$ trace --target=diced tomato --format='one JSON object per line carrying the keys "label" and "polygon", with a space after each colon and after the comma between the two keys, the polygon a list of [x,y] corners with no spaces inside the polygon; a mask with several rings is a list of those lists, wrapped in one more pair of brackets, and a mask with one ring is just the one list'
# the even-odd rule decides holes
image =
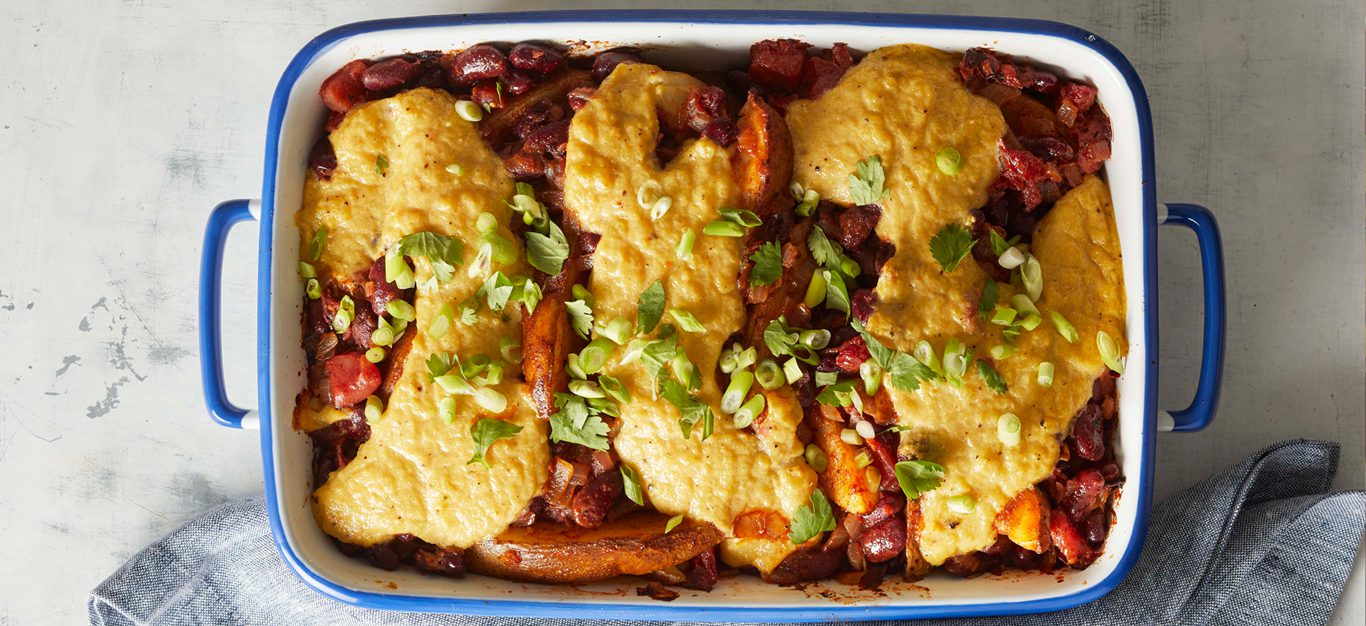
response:
{"label": "diced tomato", "polygon": [[365,359],[361,353],[343,353],[334,356],[326,361],[325,366],[328,373],[333,404],[338,408],[345,408],[362,402],[378,388],[381,382],[381,374],[377,366]]}
{"label": "diced tomato", "polygon": [[752,45],[750,50],[751,62],[749,70],[749,77],[752,82],[763,87],[781,92],[791,92],[797,88],[801,77],[809,44],[792,39],[763,40]]}
{"label": "diced tomato", "polygon": [[842,345],[839,349],[836,359],[836,366],[842,371],[848,373],[857,373],[863,362],[870,358],[870,354],[864,341],[861,337],[855,337]]}

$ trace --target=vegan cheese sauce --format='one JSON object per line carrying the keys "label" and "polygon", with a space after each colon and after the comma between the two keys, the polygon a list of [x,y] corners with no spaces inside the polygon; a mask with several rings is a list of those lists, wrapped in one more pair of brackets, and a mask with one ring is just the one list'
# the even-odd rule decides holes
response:
{"label": "vegan cheese sauce", "polygon": [[[345,542],[367,547],[406,532],[439,546],[463,548],[503,530],[540,491],[549,471],[548,428],[537,417],[514,369],[495,388],[509,399],[507,409],[495,416],[476,406],[469,396],[458,396],[454,423],[442,422],[437,405],[445,393],[429,380],[426,359],[434,353],[451,353],[465,360],[479,353],[497,358],[499,337],[521,338],[521,319],[512,306],[502,316],[483,309],[475,325],[456,324],[438,340],[426,332],[443,304],[455,306],[476,293],[485,277],[467,275],[467,265],[458,267],[449,283],[437,284],[425,258],[414,259],[417,279],[415,337],[402,375],[380,420],[370,422],[371,434],[352,462],[332,474],[314,494],[313,512],[324,531]],[[455,115],[455,97],[441,91],[416,89],[354,108],[330,138],[339,163],[330,181],[309,178],[297,224],[305,243],[320,226],[329,229],[320,264],[341,276],[365,269],[390,246],[409,233],[429,231],[454,237],[465,243],[465,262],[471,261],[479,238],[474,225],[480,212],[489,212],[506,225],[512,212],[504,203],[514,188],[498,157],[481,140],[474,125]],[[470,426],[483,417],[497,417],[523,427],[515,437],[494,442],[485,455],[490,467],[467,463],[475,451]],[[492,268],[510,275],[528,272],[521,258],[520,239],[501,226],[501,234],[519,246],[515,265]],[[459,176],[444,169],[453,164],[462,168]],[[319,421],[304,415],[303,428]]]}
{"label": "vegan cheese sauce", "polygon": [[[993,345],[1005,343],[1000,330],[976,313],[986,275],[970,258],[946,274],[930,254],[929,241],[945,224],[971,225],[970,210],[983,205],[998,173],[997,145],[1007,129],[997,106],[968,92],[955,73],[956,56],[921,46],[901,45],[876,50],[848,72],[834,89],[816,100],[795,102],[787,112],[795,147],[794,180],[832,200],[853,205],[848,181],[858,162],[877,154],[885,167],[887,191],[876,234],[896,247],[874,291],[878,302],[868,322],[869,331],[888,346],[909,353],[920,339],[928,341],[941,356],[947,339],[956,337],[982,358]],[[919,498],[922,522],[918,548],[929,563],[937,566],[952,556],[985,548],[995,541],[994,518],[1012,497],[1050,475],[1059,455],[1059,440],[1069,430],[1072,417],[1090,396],[1092,381],[1105,369],[1095,344],[1096,331],[1105,330],[1124,346],[1124,297],[1119,248],[1108,191],[1099,178],[1091,177],[1060,200],[1036,228],[1031,250],[1042,266],[1044,289],[1037,305],[1046,320],[1037,329],[1019,334],[1014,355],[994,363],[1009,387],[1004,395],[989,390],[973,366],[960,389],[945,382],[922,383],[916,392],[889,388],[903,431],[903,452],[945,466],[944,483]],[[1020,444],[1009,448],[998,440],[997,418],[1006,411],[1017,414],[1023,425]],[[962,169],[955,175],[946,175],[934,164],[937,152],[951,146],[962,154]],[[1067,344],[1046,319],[1056,310],[1076,326],[1080,340]],[[1035,382],[1038,363],[1051,360],[1057,368],[1051,389]],[[955,513],[948,508],[949,498],[967,495],[977,502],[971,513]],[[999,302],[1005,306],[1015,291],[1002,283]]]}
{"label": "vegan cheese sauce", "polygon": [[[769,407],[758,435],[733,428],[730,417],[719,412],[720,394],[714,374],[719,355],[731,335],[743,327],[745,311],[737,283],[742,261],[741,239],[702,235],[702,226],[718,217],[718,208],[737,205],[740,196],[731,171],[729,151],[709,140],[689,140],[671,163],[661,169],[653,154],[659,127],[657,110],[678,110],[692,88],[704,85],[693,77],[645,64],[622,64],[602,83],[593,99],[572,119],[564,189],[566,208],[586,231],[600,233],[590,283],[596,319],[637,319],[637,297],[658,279],[666,291],[666,308],[687,309],[706,329],[700,333],[679,332],[679,347],[700,370],[702,385],[696,396],[716,413],[715,432],[703,442],[699,423],[685,440],[678,424],[679,410],[664,399],[654,397],[652,379],[640,362],[621,363],[625,348],[617,348],[604,370],[627,387],[633,400],[621,406],[620,429],[613,441],[620,458],[639,472],[646,496],[658,511],[712,523],[728,537],[721,544],[722,558],[731,565],[751,565],[767,573],[795,548],[784,529],[771,539],[734,538],[734,518],[751,510],[771,511],[788,518],[808,500],[817,478],[802,458],[803,447],[795,433],[803,414],[790,390],[768,394]],[[652,221],[650,208],[639,206],[637,190],[651,181],[673,202],[668,212]],[[697,235],[690,260],[680,261],[674,253],[681,237],[690,230]],[[660,323],[673,323],[667,312]]]}

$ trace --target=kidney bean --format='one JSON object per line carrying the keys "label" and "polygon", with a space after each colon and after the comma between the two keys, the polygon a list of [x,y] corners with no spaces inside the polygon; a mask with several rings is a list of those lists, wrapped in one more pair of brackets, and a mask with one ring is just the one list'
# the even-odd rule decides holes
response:
{"label": "kidney bean", "polygon": [[367,67],[366,60],[354,60],[344,65],[322,82],[319,93],[324,104],[332,111],[343,113],[366,100],[366,91],[362,81],[362,77]]}
{"label": "kidney bean", "polygon": [[1109,490],[1101,473],[1094,469],[1085,469],[1078,473],[1076,477],[1067,481],[1063,498],[1057,503],[1065,508],[1069,516],[1075,521],[1081,521],[1093,511],[1100,509],[1104,505]]}
{"label": "kidney bean", "polygon": [[535,85],[535,78],[530,74],[524,71],[514,69],[507,72],[502,78],[504,89],[508,94],[515,95],[519,95],[528,91]]}
{"label": "kidney bean", "polygon": [[501,109],[504,105],[504,99],[497,80],[490,79],[476,83],[471,89],[471,100],[486,110]]}
{"label": "kidney bean", "polygon": [[1066,513],[1061,508],[1055,508],[1049,518],[1050,530],[1050,537],[1054,545],[1059,551],[1067,564],[1074,565],[1089,563],[1094,557],[1094,553]]}
{"label": "kidney bean", "polygon": [[870,354],[862,337],[856,337],[842,344],[837,354],[835,364],[840,370],[846,373],[856,373],[863,362],[870,358]]}
{"label": "kidney bean", "polygon": [[443,576],[457,578],[462,576],[466,570],[461,552],[453,549],[444,549],[422,541],[425,545],[417,549],[411,557],[411,563],[414,568],[424,572]]}
{"label": "kidney bean", "polygon": [[1108,533],[1108,530],[1105,523],[1105,512],[1101,509],[1097,509],[1089,514],[1081,523],[1081,531],[1083,535],[1092,547],[1098,547],[1102,546]]}
{"label": "kidney bean", "polygon": [[333,404],[337,408],[345,408],[362,402],[377,389],[381,381],[381,377],[378,367],[366,360],[361,353],[346,353],[335,355],[325,363],[329,379]]}
{"label": "kidney bean", "polygon": [[702,136],[709,139],[723,147],[727,147],[733,144],[737,141],[739,133],[739,129],[733,121],[728,118],[717,118],[709,122],[701,132]]}
{"label": "kidney bean", "polygon": [[330,180],[337,165],[336,155],[328,137],[323,137],[316,143],[310,151],[309,162],[310,168],[320,180]]}
{"label": "kidney bean", "polygon": [[357,414],[349,418],[336,421],[325,427],[309,432],[313,445],[313,473],[315,488],[321,486],[332,472],[342,468],[354,459],[361,444],[368,440],[370,433],[370,427],[363,417]]}
{"label": "kidney bean", "polygon": [[514,46],[508,55],[508,59],[511,65],[516,68],[546,74],[550,73],[560,68],[564,63],[564,57],[556,51],[536,44],[526,43],[519,43]]}
{"label": "kidney bean", "polygon": [[838,240],[847,249],[857,248],[864,242],[873,231],[880,218],[882,211],[878,205],[863,205],[852,207],[840,214],[838,220]]}
{"label": "kidney bean", "polygon": [[596,93],[596,89],[592,87],[578,87],[568,91],[567,98],[571,110],[578,111],[589,102]]}
{"label": "kidney bean", "polygon": [[1099,407],[1094,404],[1087,404],[1082,409],[1074,422],[1072,434],[1074,452],[1081,458],[1090,461],[1097,461],[1104,457],[1105,451],[1105,445],[1101,423],[1101,413]]}
{"label": "kidney bean", "polygon": [[906,525],[903,519],[893,517],[871,527],[865,527],[857,541],[861,546],[867,561],[873,563],[879,563],[887,561],[900,555],[904,552],[906,544]]}
{"label": "kidney bean", "polygon": [[549,122],[564,119],[564,109],[546,98],[528,107],[513,124],[513,134],[519,138],[524,139],[534,131]]}
{"label": "kidney bean", "polygon": [[635,63],[642,62],[639,49],[631,47],[622,47],[600,53],[595,59],[592,66],[591,75],[595,81],[600,82],[612,73],[618,65],[625,63]]}
{"label": "kidney bean", "polygon": [[345,119],[346,114],[333,111],[330,111],[324,125],[324,130],[329,133],[337,129]]}
{"label": "kidney bean", "polygon": [[853,317],[866,324],[868,319],[871,314],[875,300],[874,295],[871,289],[858,289],[851,294],[851,313]]}
{"label": "kidney bean", "polygon": [[501,76],[508,70],[508,62],[502,51],[489,44],[477,44],[455,55],[451,63],[450,72],[452,80],[457,84],[468,85],[483,80],[496,78]]}
{"label": "kidney bean", "polygon": [[545,161],[539,152],[532,150],[519,150],[502,157],[504,168],[516,181],[529,181],[543,176],[545,171]]}
{"label": "kidney bean", "polygon": [[367,90],[378,92],[382,92],[396,89],[416,79],[422,71],[422,67],[418,63],[399,57],[395,57],[378,62],[367,67],[362,76],[362,83]]}
{"label": "kidney bean", "polygon": [[717,582],[719,577],[716,557],[714,548],[709,548],[686,562],[682,567],[685,571],[685,579],[678,585],[687,588],[708,591],[712,589]]}
{"label": "kidney bean", "polygon": [[564,156],[569,134],[570,120],[563,119],[558,121],[548,123],[528,133],[524,142],[524,149],[530,149],[549,153],[556,156]]}

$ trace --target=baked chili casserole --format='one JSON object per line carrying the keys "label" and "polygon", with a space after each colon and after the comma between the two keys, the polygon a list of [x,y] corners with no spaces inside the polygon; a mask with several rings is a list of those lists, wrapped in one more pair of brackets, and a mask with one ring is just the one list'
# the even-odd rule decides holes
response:
{"label": "baked chili casserole", "polygon": [[778,585],[831,578],[868,588],[893,575],[916,580],[937,569],[955,576],[1086,567],[1102,553],[1122,479],[1111,442],[1117,425],[1116,380],[1125,367],[1125,293],[1111,199],[1100,170],[1110,153],[1111,130],[1094,88],[987,48],[951,53],[912,44],[861,51],[784,39],[754,43],[747,67],[687,72],[655,66],[629,47],[588,54],[540,44],[492,45],[349,62],[324,82],[319,95],[330,112],[314,149],[299,213],[307,384],[298,399],[293,424],[314,440],[312,510],[342,552],[386,569],[408,566],[437,575],[479,574],[527,582],[579,584],[625,575],[641,577],[641,594],[670,600],[673,586],[707,590],[721,578],[751,573]]}

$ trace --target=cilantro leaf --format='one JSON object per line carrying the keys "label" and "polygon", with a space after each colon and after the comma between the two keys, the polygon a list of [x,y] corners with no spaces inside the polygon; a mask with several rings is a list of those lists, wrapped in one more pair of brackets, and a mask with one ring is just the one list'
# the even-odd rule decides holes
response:
{"label": "cilantro leaf", "polygon": [[912,460],[898,462],[894,469],[898,482],[909,500],[917,500],[921,494],[934,490],[941,484],[944,477],[944,469],[941,465],[927,461]]}
{"label": "cilantro leaf", "polygon": [[437,377],[445,374],[454,366],[456,362],[451,354],[447,353],[433,353],[428,358],[426,363],[430,376],[429,380],[433,380]]}
{"label": "cilantro leaf", "polygon": [[848,406],[852,403],[851,396],[854,392],[855,385],[860,381],[851,379],[832,384],[827,386],[817,395],[816,399],[821,405],[844,407]]}
{"label": "cilantro leaf", "polygon": [[887,195],[887,191],[884,187],[885,183],[885,176],[881,161],[879,156],[873,155],[856,165],[857,174],[850,174],[850,194],[856,204],[863,205],[876,204]]}
{"label": "cilantro leaf", "polygon": [[398,252],[400,256],[424,257],[428,259],[439,282],[448,282],[453,275],[455,266],[463,264],[463,244],[459,239],[425,231],[409,234],[398,241]]}
{"label": "cilantro leaf", "polygon": [[680,411],[679,426],[685,439],[690,438],[693,428],[700,422],[702,426],[702,438],[704,442],[712,434],[714,427],[714,415],[710,406],[698,401],[690,395],[683,385],[672,379],[666,379],[663,384],[663,391],[661,395]]}
{"label": "cilantro leaf", "polygon": [[657,280],[641,293],[638,299],[637,333],[648,333],[654,330],[662,316],[664,311],[665,291],[661,281]]}
{"label": "cilantro leaf", "polygon": [[749,257],[754,264],[749,276],[750,283],[754,286],[766,286],[774,284],[782,274],[782,256],[778,245],[774,242],[764,242],[754,254]]}
{"label": "cilantro leaf", "polygon": [[771,321],[764,331],[763,339],[766,346],[774,356],[791,355],[792,347],[798,343],[799,335],[786,326],[784,317]]}
{"label": "cilantro leaf", "polygon": [[978,310],[982,316],[986,316],[994,310],[998,300],[998,290],[997,283],[991,279],[987,279],[983,289],[979,303]]}
{"label": "cilantro leaf", "polygon": [[623,489],[626,496],[637,505],[644,506],[643,491],[639,475],[633,468],[623,462],[620,466],[620,471],[623,481]]}
{"label": "cilantro leaf", "polygon": [[582,339],[589,339],[593,323],[593,312],[591,308],[585,301],[580,299],[566,302],[566,309],[573,329]]}
{"label": "cilantro leaf", "polygon": [[496,418],[484,418],[477,421],[471,428],[471,434],[476,450],[472,457],[468,460],[466,464],[481,463],[487,467],[491,467],[485,457],[486,452],[493,443],[498,440],[513,437],[523,429],[523,427]]}
{"label": "cilantro leaf", "polygon": [[818,489],[814,489],[810,495],[809,505],[800,507],[793,516],[789,538],[795,544],[802,544],[824,532],[834,530],[836,523],[830,503],[824,494]]}
{"label": "cilantro leaf", "polygon": [[488,307],[495,312],[503,311],[514,289],[511,279],[499,271],[490,275],[485,281],[476,294],[485,297]]}
{"label": "cilantro leaf", "polygon": [[859,320],[856,319],[851,321],[851,325],[854,329],[862,337],[871,356],[876,363],[885,370],[890,370],[897,351],[885,346],[868,332],[864,326]]}
{"label": "cilantro leaf", "polygon": [[820,226],[815,226],[810,232],[807,239],[807,246],[817,264],[830,269],[840,269],[843,253],[843,249],[838,243],[832,242]]}
{"label": "cilantro leaf", "polygon": [[921,382],[926,382],[938,379],[939,375],[934,370],[905,353],[896,352],[887,371],[888,379],[891,386],[904,391],[913,391],[917,390]]}
{"label": "cilantro leaf", "polygon": [[994,254],[999,257],[1001,255],[1011,246],[994,228],[988,228],[989,240],[991,246]]}
{"label": "cilantro leaf", "polygon": [[667,373],[666,367],[674,360],[678,353],[677,336],[670,334],[667,338],[650,341],[644,347],[639,357],[646,370],[650,375],[652,380],[656,381],[656,389],[659,382]]}
{"label": "cilantro leaf", "polygon": [[847,319],[851,311],[850,296],[840,271],[824,270],[824,277],[826,281],[826,297],[824,303],[826,307],[835,310],[845,313]]}
{"label": "cilantro leaf", "polygon": [[551,442],[563,442],[576,443],[597,450],[607,451],[608,447],[607,435],[610,429],[597,413],[592,412],[583,398],[569,394],[555,393],[556,405],[561,409],[550,417]]}
{"label": "cilantro leaf", "polygon": [[1008,389],[1006,383],[997,370],[984,360],[979,359],[977,362],[977,369],[987,386],[997,394],[1005,394]]}
{"label": "cilantro leaf", "polygon": [[569,254],[569,244],[562,230],[553,222],[546,220],[547,233],[543,234],[535,231],[526,232],[527,257],[528,263],[538,270],[552,276],[559,274]]}
{"label": "cilantro leaf", "polygon": [[961,261],[967,257],[976,242],[972,239],[969,230],[958,224],[947,224],[940,229],[930,242],[930,250],[932,255],[946,273],[954,271]]}

